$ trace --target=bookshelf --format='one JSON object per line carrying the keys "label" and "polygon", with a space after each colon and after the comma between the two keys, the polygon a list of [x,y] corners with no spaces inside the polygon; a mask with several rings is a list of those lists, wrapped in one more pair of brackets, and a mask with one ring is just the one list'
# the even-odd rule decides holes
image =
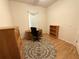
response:
{"label": "bookshelf", "polygon": [[50,36],[52,36],[54,38],[58,39],[59,30],[59,26],[57,25],[50,25]]}

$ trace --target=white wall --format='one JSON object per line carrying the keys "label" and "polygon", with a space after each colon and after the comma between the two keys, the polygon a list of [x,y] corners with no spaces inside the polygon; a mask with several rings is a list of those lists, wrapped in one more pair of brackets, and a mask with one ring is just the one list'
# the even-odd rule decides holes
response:
{"label": "white wall", "polygon": [[[20,27],[21,33],[22,35],[25,29],[28,30],[29,28],[29,22],[27,10],[28,12],[29,10],[32,11],[36,12],[34,11],[38,12],[38,16],[40,16],[36,19],[39,20],[39,24],[40,22],[39,27],[43,29],[43,32],[46,32],[46,24],[45,26],[46,22],[46,11],[45,10],[47,9],[37,6],[35,6],[27,4],[21,2],[13,1],[8,2],[10,3],[11,10],[13,17],[14,21],[14,25],[18,25]],[[37,22],[37,24],[38,24],[38,23]]]}
{"label": "white wall", "polygon": [[75,37],[77,41],[76,44],[76,46],[79,54],[79,0],[77,0],[77,4],[76,2],[77,6],[77,23],[76,21],[77,25],[77,29]]}
{"label": "white wall", "polygon": [[76,35],[76,39],[77,41],[76,46],[79,54],[79,28],[78,26],[77,34]]}
{"label": "white wall", "polygon": [[11,15],[9,9],[8,0],[0,0],[0,27],[7,26],[12,26],[12,22]]}
{"label": "white wall", "polygon": [[48,8],[48,27],[51,23],[51,25],[59,25],[60,27],[59,34],[59,38],[71,43],[75,45],[75,40],[76,42],[75,37],[77,29],[77,25],[76,27],[77,23],[76,25],[77,19],[77,17],[76,12],[77,14],[76,9],[77,11],[76,4],[76,0],[58,0],[57,2],[52,5]]}

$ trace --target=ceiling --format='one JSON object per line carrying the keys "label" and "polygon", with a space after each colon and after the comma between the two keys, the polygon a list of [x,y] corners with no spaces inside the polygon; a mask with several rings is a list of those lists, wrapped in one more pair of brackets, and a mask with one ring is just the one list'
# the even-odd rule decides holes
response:
{"label": "ceiling", "polygon": [[26,3],[34,5],[42,6],[43,7],[47,7],[54,3],[54,2],[58,0],[14,0],[12,1],[17,1]]}

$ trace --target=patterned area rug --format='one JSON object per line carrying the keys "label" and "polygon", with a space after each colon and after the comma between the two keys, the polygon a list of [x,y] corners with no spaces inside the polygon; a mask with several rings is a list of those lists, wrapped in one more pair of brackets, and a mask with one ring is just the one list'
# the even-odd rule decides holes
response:
{"label": "patterned area rug", "polygon": [[24,59],[55,59],[56,55],[56,51],[52,44],[50,43],[48,43],[50,42],[45,39],[43,37],[40,41],[36,41],[34,42],[30,40],[27,40],[24,44],[23,52],[24,54]]}

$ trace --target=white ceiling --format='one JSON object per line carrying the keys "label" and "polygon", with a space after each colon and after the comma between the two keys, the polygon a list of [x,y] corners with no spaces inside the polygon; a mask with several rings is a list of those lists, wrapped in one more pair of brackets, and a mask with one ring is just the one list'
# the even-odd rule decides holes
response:
{"label": "white ceiling", "polygon": [[12,1],[17,1],[26,3],[34,5],[38,5],[43,7],[47,7],[54,3],[54,2],[58,0],[14,0]]}

